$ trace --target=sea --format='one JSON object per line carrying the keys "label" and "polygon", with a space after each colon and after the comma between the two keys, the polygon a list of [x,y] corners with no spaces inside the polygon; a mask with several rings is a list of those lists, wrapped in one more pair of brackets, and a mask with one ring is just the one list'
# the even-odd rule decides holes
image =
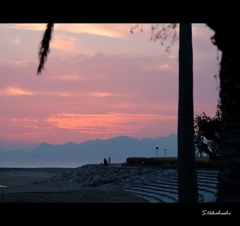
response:
{"label": "sea", "polygon": [[[34,158],[5,158],[1,159],[0,157],[0,168],[75,168],[80,167],[84,165],[91,164],[98,164],[102,163],[103,165],[103,159],[95,158],[81,159],[83,158],[70,158],[68,159],[64,158],[60,159],[60,158],[56,159],[52,158],[38,158],[40,159]],[[118,164],[126,162],[126,159],[123,159],[120,158],[116,159],[111,159],[111,163],[116,163]],[[107,160],[108,162],[108,158],[106,158]]]}

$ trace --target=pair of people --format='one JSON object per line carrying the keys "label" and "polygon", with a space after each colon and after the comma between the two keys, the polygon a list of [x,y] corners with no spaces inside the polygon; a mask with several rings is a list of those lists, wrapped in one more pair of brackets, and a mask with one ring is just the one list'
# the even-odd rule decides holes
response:
{"label": "pair of people", "polygon": [[111,160],[110,156],[108,162],[107,162],[106,158],[104,158],[104,165],[106,165],[110,164]]}

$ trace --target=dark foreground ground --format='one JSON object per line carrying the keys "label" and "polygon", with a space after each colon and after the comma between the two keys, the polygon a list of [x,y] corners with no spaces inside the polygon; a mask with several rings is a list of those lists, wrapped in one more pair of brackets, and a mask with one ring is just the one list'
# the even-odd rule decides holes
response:
{"label": "dark foreground ground", "polygon": [[79,186],[68,186],[60,183],[54,182],[41,183],[41,181],[45,179],[54,175],[63,173],[73,168],[4,168],[0,168],[0,203],[141,203],[148,202],[146,200],[131,194],[118,190],[101,189],[93,188],[83,188]]}

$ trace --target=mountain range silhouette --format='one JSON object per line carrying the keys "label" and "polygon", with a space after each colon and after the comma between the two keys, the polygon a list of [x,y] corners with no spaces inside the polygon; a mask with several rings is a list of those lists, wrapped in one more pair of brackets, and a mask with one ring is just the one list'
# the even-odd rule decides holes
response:
{"label": "mountain range silhouette", "polygon": [[[105,140],[98,139],[94,140],[91,140],[78,144],[71,142],[61,145],[55,145],[43,142],[31,151],[26,152],[22,150],[0,151],[0,158],[13,158],[11,157],[18,158],[22,157],[37,158],[99,158],[108,157],[110,156],[116,158],[141,157],[164,157],[165,155],[164,147],[168,148],[167,149],[166,154],[167,157],[177,157],[177,135],[175,134],[168,135],[170,136],[155,138],[157,139],[147,138],[139,139],[126,136],[121,136]],[[158,150],[155,148],[158,147]]]}

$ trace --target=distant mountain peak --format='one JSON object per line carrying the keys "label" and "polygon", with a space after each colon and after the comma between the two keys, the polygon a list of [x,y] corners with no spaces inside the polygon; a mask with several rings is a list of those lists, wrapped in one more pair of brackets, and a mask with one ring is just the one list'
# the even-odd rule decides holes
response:
{"label": "distant mountain peak", "polygon": [[134,138],[129,136],[125,136],[124,135],[120,136],[113,138],[108,139],[108,140],[113,139],[131,139],[140,140],[138,138]]}
{"label": "distant mountain peak", "polygon": [[176,137],[178,135],[176,134],[171,134],[169,135],[165,138],[170,137]]}
{"label": "distant mountain peak", "polygon": [[42,147],[40,148],[44,147],[55,146],[46,142],[42,142],[42,143],[38,145],[35,149],[38,147]]}
{"label": "distant mountain peak", "polygon": [[77,144],[73,142],[69,142],[64,145],[72,145],[73,143],[73,145]]}
{"label": "distant mountain peak", "polygon": [[43,142],[39,145],[49,145],[49,143],[45,142]]}

